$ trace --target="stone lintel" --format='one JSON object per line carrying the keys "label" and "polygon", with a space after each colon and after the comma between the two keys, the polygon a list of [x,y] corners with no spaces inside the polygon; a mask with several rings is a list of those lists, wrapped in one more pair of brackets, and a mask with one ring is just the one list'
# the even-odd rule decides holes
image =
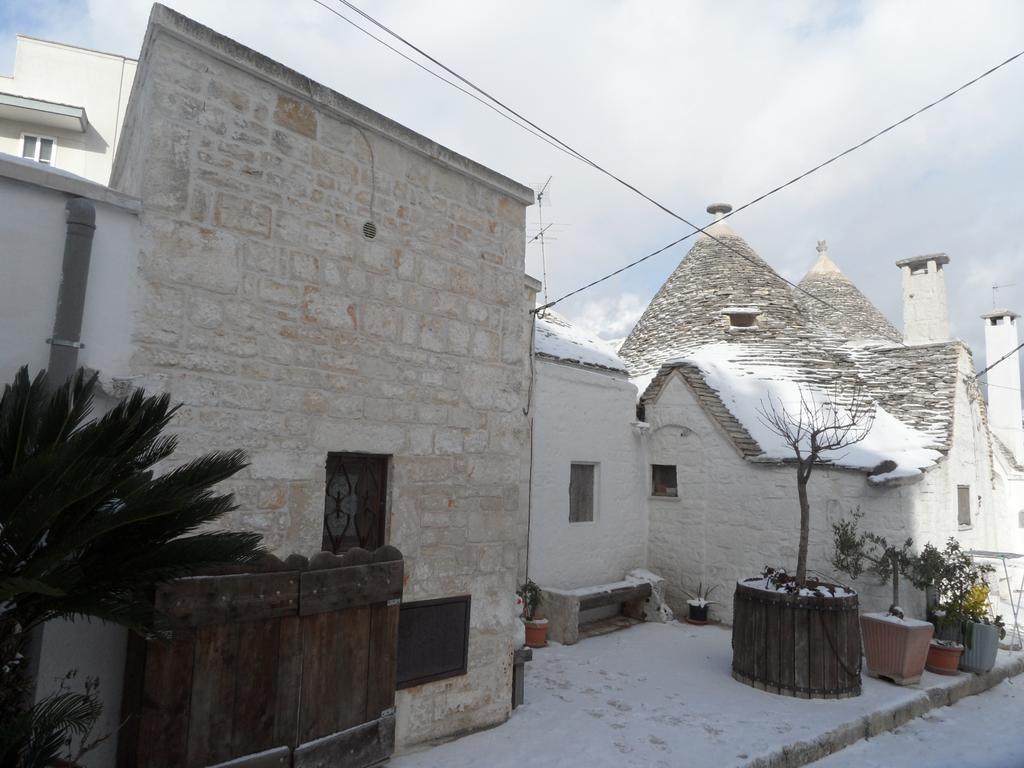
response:
{"label": "stone lintel", "polygon": [[926,254],[912,257],[897,261],[896,266],[901,268],[908,267],[912,269],[917,266],[922,266],[934,261],[937,265],[941,266],[949,263],[950,259],[948,255],[944,253],[935,253],[933,254]]}
{"label": "stone lintel", "polygon": [[1008,309],[994,309],[993,311],[981,315],[981,319],[987,319],[1008,317],[1014,320],[1021,316],[1017,313]]}

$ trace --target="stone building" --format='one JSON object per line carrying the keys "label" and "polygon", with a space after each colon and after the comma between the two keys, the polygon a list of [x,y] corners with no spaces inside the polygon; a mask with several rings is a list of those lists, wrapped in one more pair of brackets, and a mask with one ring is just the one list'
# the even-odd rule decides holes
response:
{"label": "stone building", "polygon": [[[115,395],[138,385],[182,403],[173,425],[184,460],[215,449],[245,448],[252,464],[229,483],[240,507],[223,524],[259,532],[277,555],[392,543],[405,555],[404,602],[470,596],[465,672],[401,690],[397,699],[397,747],[496,724],[510,714],[514,595],[525,572],[528,502],[530,313],[539,284],[524,275],[525,208],[533,202],[532,191],[158,4],[153,8],[117,149],[109,189],[18,159],[0,165],[6,215],[51,206],[59,226],[65,194],[91,196],[103,207],[87,298],[82,362],[100,369],[105,390]],[[60,253],[41,241],[46,259],[5,260],[4,269],[23,293],[4,306],[27,334],[1,360],[8,373],[20,363],[44,360]],[[59,663],[75,667],[75,646],[100,647],[62,632]],[[102,685],[109,713],[119,713],[119,681],[107,675]],[[123,634],[108,643],[109,667],[124,659]],[[39,302],[26,290],[38,283]]]}
{"label": "stone building", "polygon": [[[821,242],[817,262],[795,290],[722,220],[700,238],[653,299],[619,352],[640,390],[640,406],[650,430],[643,447],[648,487],[648,567],[668,580],[668,601],[676,611],[699,582],[719,584],[717,616],[731,620],[731,584],[769,565],[794,567],[800,521],[791,451],[763,424],[765,411],[782,403],[792,411],[803,397],[849,406],[852,393],[860,392],[873,404],[873,427],[864,442],[830,456],[811,478],[812,521],[810,567],[830,572],[831,523],[858,510],[864,515],[863,526],[896,541],[911,536],[919,545],[956,536],[967,545],[996,550],[1010,541],[999,510],[987,409],[976,381],[971,350],[950,336],[943,275],[950,259],[941,253],[902,261],[906,329],[899,333],[838,268]],[[868,609],[888,606],[886,592],[865,576],[857,586]],[[905,590],[907,607],[918,614],[924,606],[921,595]],[[720,218],[731,209],[723,205],[708,208]]]}

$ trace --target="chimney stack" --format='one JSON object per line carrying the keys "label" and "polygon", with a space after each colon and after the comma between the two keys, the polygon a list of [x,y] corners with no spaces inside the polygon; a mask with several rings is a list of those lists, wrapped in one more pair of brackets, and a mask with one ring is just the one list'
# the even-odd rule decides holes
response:
{"label": "chimney stack", "polygon": [[939,253],[914,257],[895,262],[902,272],[903,296],[904,342],[909,345],[948,341],[950,337],[946,287],[943,268],[950,260],[946,254]]}
{"label": "chimney stack", "polygon": [[992,431],[1010,449],[1018,463],[1024,463],[1024,428],[1022,424],[1022,414],[1019,352],[1015,351],[1019,343],[1017,325],[1018,314],[1005,309],[993,311],[982,316],[985,322],[986,365],[991,365],[1005,355],[1009,356],[985,374],[988,390],[988,416]]}

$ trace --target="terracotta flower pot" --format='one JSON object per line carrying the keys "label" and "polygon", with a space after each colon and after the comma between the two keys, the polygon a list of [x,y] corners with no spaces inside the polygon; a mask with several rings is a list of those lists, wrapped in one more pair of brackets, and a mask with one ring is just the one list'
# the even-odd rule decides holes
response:
{"label": "terracotta flower pot", "polygon": [[534,620],[527,620],[524,622],[526,627],[526,646],[533,648],[540,648],[547,646],[548,619],[536,619]]}
{"label": "terracotta flower pot", "polygon": [[860,616],[868,676],[887,679],[899,685],[910,685],[918,682],[925,667],[934,628],[931,623],[910,619],[898,619],[885,613],[867,613]]}
{"label": "terracotta flower pot", "polygon": [[946,675],[956,675],[958,671],[959,661],[964,648],[959,645],[940,645],[933,641],[929,646],[926,669],[934,673]]}

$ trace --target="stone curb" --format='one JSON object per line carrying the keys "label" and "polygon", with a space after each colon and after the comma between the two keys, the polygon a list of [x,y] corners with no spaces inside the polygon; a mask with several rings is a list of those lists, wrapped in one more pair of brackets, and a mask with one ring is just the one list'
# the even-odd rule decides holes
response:
{"label": "stone curb", "polygon": [[999,661],[991,671],[980,675],[961,673],[952,685],[936,685],[923,689],[911,700],[873,712],[838,726],[812,740],[798,741],[779,748],[769,754],[741,764],[742,768],[796,768],[810,764],[857,742],[897,728],[939,707],[951,705],[964,698],[989,690],[1004,680],[1024,673],[1024,656],[1018,656]]}

